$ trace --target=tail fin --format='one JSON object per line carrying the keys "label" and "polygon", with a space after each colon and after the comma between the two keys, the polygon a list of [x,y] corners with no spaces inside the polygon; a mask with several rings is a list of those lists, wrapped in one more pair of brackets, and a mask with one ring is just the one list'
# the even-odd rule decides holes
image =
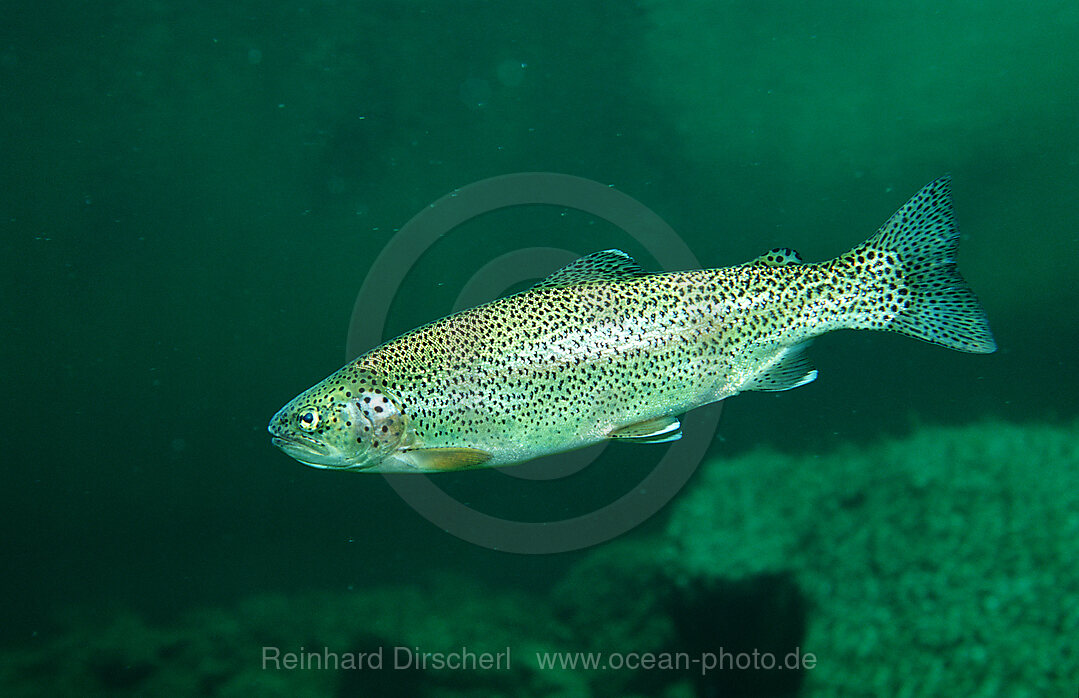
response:
{"label": "tail fin", "polygon": [[958,247],[959,235],[951,202],[949,176],[945,175],[928,184],[890,218],[873,237],[841,258],[855,265],[856,270],[871,274],[879,264],[886,264],[898,274],[897,284],[888,295],[893,313],[890,323],[879,329],[887,329],[963,352],[990,353],[996,350],[986,314],[972,291],[958,272],[954,258]]}

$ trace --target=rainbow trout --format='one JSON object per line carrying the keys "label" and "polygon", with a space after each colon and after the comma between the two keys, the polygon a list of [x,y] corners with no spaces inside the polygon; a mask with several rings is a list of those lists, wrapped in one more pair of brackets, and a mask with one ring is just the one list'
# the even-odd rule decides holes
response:
{"label": "rainbow trout", "polygon": [[985,313],[957,270],[955,260],[959,236],[950,201],[949,179],[945,176],[927,185],[863,244],[830,261],[810,265],[789,249],[776,249],[738,267],[670,273],[647,273],[622,251],[609,250],[587,255],[526,291],[445,317],[378,346],[291,400],[268,424],[273,443],[298,461],[315,467],[368,472],[428,472],[503,466],[612,439],[638,443],[668,442],[681,436],[678,414],[750,390],[782,391],[804,385],[818,377],[804,353],[810,339],[837,329],[890,330],[963,352],[988,353],[996,350]]}

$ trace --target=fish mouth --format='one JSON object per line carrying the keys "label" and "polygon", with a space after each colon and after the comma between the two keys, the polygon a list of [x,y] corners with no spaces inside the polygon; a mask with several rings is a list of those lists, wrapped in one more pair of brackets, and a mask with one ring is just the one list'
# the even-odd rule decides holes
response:
{"label": "fish mouth", "polygon": [[289,406],[285,406],[271,419],[267,427],[273,444],[291,454],[292,450],[306,450],[313,454],[322,456],[329,455],[330,449],[323,441],[313,438],[290,427],[287,419],[284,415]]}
{"label": "fish mouth", "polygon": [[329,449],[326,445],[302,435],[288,436],[274,434],[271,440],[274,445],[283,450],[305,450],[311,452],[316,455],[329,455]]}
{"label": "fish mouth", "polygon": [[315,468],[354,471],[361,471],[370,469],[376,465],[366,458],[358,461],[352,461],[333,447],[300,434],[292,435],[284,435],[272,432],[271,442],[288,455],[302,464]]}
{"label": "fish mouth", "polygon": [[288,408],[287,406],[271,419],[267,429],[271,437],[271,443],[286,454],[302,464],[315,468],[354,471],[368,470],[375,466],[366,456],[347,453],[340,448],[323,440],[291,428],[282,416]]}
{"label": "fish mouth", "polygon": [[285,435],[274,433],[271,440],[274,445],[296,460],[306,465],[321,468],[339,468],[345,465],[344,460],[336,451],[325,444],[302,435]]}

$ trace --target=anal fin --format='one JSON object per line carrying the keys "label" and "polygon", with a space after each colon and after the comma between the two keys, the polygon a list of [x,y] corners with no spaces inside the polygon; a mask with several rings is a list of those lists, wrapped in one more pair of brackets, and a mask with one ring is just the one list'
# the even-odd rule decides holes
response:
{"label": "anal fin", "polygon": [[818,372],[813,368],[804,352],[808,345],[808,341],[793,346],[784,348],[779,351],[770,366],[747,383],[742,389],[746,390],[769,391],[786,391],[809,383],[817,378]]}
{"label": "anal fin", "polygon": [[637,443],[660,443],[678,440],[682,437],[680,420],[674,417],[664,416],[627,425],[613,430],[607,434],[608,438],[629,440]]}

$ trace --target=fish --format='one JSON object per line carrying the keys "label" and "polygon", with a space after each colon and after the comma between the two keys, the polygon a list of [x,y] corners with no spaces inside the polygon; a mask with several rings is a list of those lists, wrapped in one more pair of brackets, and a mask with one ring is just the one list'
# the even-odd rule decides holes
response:
{"label": "fish", "polygon": [[813,338],[840,329],[892,331],[965,353],[991,353],[997,348],[984,309],[957,269],[958,230],[951,200],[948,175],[927,184],[864,243],[829,261],[807,264],[793,249],[776,248],[744,264],[727,268],[648,273],[623,251],[611,249],[586,255],[526,290],[431,322],[366,352],[291,400],[271,418],[268,428],[274,445],[304,465],[345,471],[428,473],[505,466],[606,441],[645,444],[667,443],[681,437],[681,414],[747,391],[783,391],[806,385],[818,377],[805,351]]}

